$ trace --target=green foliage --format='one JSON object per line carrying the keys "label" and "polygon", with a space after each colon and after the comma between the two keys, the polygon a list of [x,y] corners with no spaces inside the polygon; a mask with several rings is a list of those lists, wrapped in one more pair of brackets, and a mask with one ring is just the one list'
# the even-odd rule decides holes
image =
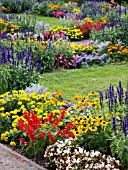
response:
{"label": "green foliage", "polygon": [[27,71],[29,70],[25,67],[21,66],[15,67],[16,66],[11,66],[10,72],[12,79],[12,80],[8,82],[9,86],[7,90],[9,91],[13,89],[17,90],[22,89],[24,89],[30,85],[30,83],[37,83],[38,79],[38,73],[36,71],[30,72],[32,71]]}
{"label": "green foliage", "polygon": [[112,155],[117,157],[117,158],[121,160],[122,164],[127,168],[128,168],[128,136],[123,135],[122,132],[118,131],[118,134],[113,134],[113,135],[110,139],[111,143],[110,147],[111,149]]}
{"label": "green foliage", "polygon": [[55,53],[53,49],[45,49],[47,50],[42,51],[44,50],[38,50],[39,61],[41,64],[41,73],[48,72],[54,71],[53,70],[54,63]]}
{"label": "green foliage", "polygon": [[27,68],[20,66],[21,67],[16,67],[12,65],[3,65],[1,66],[0,67],[0,75],[1,79],[0,80],[0,94],[2,94],[6,92],[6,91],[10,91],[14,89],[16,90],[23,89],[24,89],[30,85],[30,83],[37,83],[38,79],[38,73],[36,71],[30,72],[29,72]]}
{"label": "green foliage", "polygon": [[128,37],[127,26],[128,26],[127,23],[124,23],[124,26],[122,28],[119,26],[117,26],[117,28],[106,27],[106,25],[103,30],[99,31],[97,31],[93,30],[90,35],[90,38],[95,41],[96,40],[98,39],[98,41],[110,41],[116,44],[117,43],[121,41],[122,42],[126,44],[128,44],[128,39],[125,37]]}
{"label": "green foliage", "polygon": [[9,10],[10,12],[15,13],[19,13],[32,8],[33,4],[35,1],[36,0],[17,0],[19,1],[15,0],[1,0],[0,2],[2,5],[3,6]]}
{"label": "green foliage", "polygon": [[50,16],[52,12],[52,10],[48,7],[50,3],[46,1],[42,1],[44,2],[42,3],[38,4],[40,3],[35,3],[33,7],[34,8],[34,12],[38,14],[41,14],[45,16]]}
{"label": "green foliage", "polygon": [[101,152],[102,153],[109,155],[111,154],[110,147],[110,141],[107,140],[110,134],[109,129],[108,130],[106,129],[103,130],[103,128],[102,130],[100,126],[97,131],[93,132],[91,132],[89,131],[82,135],[82,137],[78,137],[78,139],[76,139],[80,142],[78,142],[81,147],[88,151],[92,150]]}
{"label": "green foliage", "polygon": [[0,94],[2,94],[6,92],[9,87],[9,83],[8,82],[12,80],[12,79],[11,75],[7,66],[6,65],[4,66],[0,66]]}

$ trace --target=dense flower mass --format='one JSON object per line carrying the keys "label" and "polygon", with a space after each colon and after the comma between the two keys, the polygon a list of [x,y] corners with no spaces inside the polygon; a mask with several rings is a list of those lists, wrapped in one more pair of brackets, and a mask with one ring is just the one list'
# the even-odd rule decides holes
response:
{"label": "dense flower mass", "polygon": [[[48,147],[45,152],[45,155],[44,155],[49,162],[48,163],[49,167],[62,170],[63,169],[77,169],[79,168],[84,170],[89,169],[100,169],[100,170],[112,168],[117,170],[122,169],[122,166],[119,160],[117,160],[113,157],[104,155],[101,153],[97,151],[87,151],[77,145],[76,147],[75,142],[75,140],[74,140],[70,138],[64,141],[59,141],[55,143],[55,144]],[[64,156],[64,160],[63,158]]]}

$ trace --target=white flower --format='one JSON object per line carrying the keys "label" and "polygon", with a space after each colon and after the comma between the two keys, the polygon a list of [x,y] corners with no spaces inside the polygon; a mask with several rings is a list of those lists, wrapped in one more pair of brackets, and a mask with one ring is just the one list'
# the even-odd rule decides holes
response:
{"label": "white flower", "polygon": [[60,159],[60,162],[64,163],[64,160]]}
{"label": "white flower", "polygon": [[116,162],[119,166],[120,165],[120,161],[118,160],[116,160]]}
{"label": "white flower", "polygon": [[59,154],[63,152],[59,149],[61,148],[57,148],[57,153]]}
{"label": "white flower", "polygon": [[95,151],[95,155],[97,156],[101,154],[100,153],[99,151]]}
{"label": "white flower", "polygon": [[83,148],[79,147],[78,148],[80,153],[83,154],[84,151]]}
{"label": "white flower", "polygon": [[75,157],[73,160],[74,163],[79,163],[80,162],[80,158],[76,159]]}
{"label": "white flower", "polygon": [[88,157],[90,153],[85,151],[84,152],[87,157]]}
{"label": "white flower", "polygon": [[111,164],[108,164],[104,167],[108,169],[106,170],[110,170],[111,167],[112,169]]}
{"label": "white flower", "polygon": [[49,153],[50,156],[54,156],[53,155],[52,151],[51,153]]}

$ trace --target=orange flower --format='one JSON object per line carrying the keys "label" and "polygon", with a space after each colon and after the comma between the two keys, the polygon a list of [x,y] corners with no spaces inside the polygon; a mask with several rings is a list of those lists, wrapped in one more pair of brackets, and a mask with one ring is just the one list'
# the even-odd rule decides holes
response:
{"label": "orange flower", "polygon": [[115,60],[112,60],[112,63],[115,63]]}

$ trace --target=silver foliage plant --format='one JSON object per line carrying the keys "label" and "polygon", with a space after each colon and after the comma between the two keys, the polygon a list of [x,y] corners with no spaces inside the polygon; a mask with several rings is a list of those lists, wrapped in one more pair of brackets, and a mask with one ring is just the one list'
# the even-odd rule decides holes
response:
{"label": "silver foliage plant", "polygon": [[39,33],[41,32],[42,33],[46,33],[48,30],[49,32],[50,26],[48,23],[44,23],[41,21],[37,23],[35,27],[35,31]]}
{"label": "silver foliage plant", "polygon": [[36,94],[45,94],[46,92],[47,90],[48,92],[48,88],[46,88],[42,85],[38,84],[32,84],[34,83],[30,84],[30,86],[25,89],[25,91],[27,94],[31,94],[32,92],[36,92]]}

